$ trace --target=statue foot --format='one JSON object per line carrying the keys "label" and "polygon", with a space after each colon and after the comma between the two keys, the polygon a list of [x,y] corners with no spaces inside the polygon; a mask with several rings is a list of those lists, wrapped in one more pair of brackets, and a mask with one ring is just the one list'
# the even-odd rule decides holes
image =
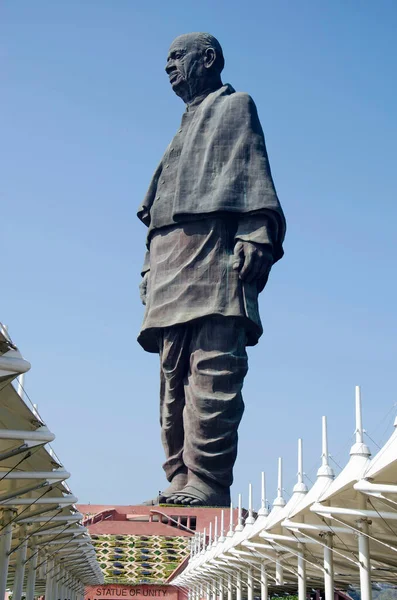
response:
{"label": "statue foot", "polygon": [[225,507],[230,505],[230,489],[219,485],[212,481],[202,479],[195,474],[189,473],[187,485],[178,491],[176,491],[171,495],[167,496],[166,503],[187,506],[198,506]]}
{"label": "statue foot", "polygon": [[184,487],[187,483],[187,471],[181,470],[175,474],[169,486],[164,491],[160,491],[159,494],[155,498],[142,502],[142,505],[149,506],[154,506],[167,503],[167,499],[168,497]]}

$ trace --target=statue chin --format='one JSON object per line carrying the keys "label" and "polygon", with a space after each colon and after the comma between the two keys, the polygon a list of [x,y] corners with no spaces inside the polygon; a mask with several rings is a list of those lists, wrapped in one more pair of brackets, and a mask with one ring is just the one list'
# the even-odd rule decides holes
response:
{"label": "statue chin", "polygon": [[189,94],[185,93],[187,92],[185,84],[185,81],[181,78],[177,80],[172,84],[171,83],[172,89],[176,95],[182,99],[185,103],[188,103],[189,99]]}

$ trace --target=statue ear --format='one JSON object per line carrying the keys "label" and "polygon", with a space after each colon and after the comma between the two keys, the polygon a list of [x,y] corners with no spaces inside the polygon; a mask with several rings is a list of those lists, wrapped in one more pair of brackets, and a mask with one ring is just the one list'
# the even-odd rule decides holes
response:
{"label": "statue ear", "polygon": [[207,68],[211,68],[213,65],[216,59],[216,54],[215,50],[211,47],[205,50],[204,55],[204,66]]}

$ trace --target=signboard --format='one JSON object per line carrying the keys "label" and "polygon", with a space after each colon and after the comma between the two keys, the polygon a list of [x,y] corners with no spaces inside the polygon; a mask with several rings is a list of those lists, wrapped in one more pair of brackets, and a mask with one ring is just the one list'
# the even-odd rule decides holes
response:
{"label": "signboard", "polygon": [[112,584],[100,586],[87,586],[85,589],[85,600],[118,600],[123,599],[146,600],[149,598],[156,598],[160,600],[178,600],[178,589],[172,586],[148,585],[137,585],[135,586]]}

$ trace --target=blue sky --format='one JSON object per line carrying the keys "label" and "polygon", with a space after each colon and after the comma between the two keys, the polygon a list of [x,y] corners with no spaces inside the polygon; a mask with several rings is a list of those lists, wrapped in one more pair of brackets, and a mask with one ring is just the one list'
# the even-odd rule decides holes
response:
{"label": "blue sky", "polygon": [[82,502],[116,504],[140,502],[164,486],[158,422],[158,356],[145,353],[136,342],[143,311],[138,294],[139,272],[144,252],[145,227],[134,216],[156,165],[178,126],[185,106],[171,91],[164,69],[169,43],[180,33],[206,30],[219,38],[226,56],[225,81],[254,97],[264,129],[275,183],[289,223],[284,258],[274,269],[260,303],[265,332],[258,346],[249,350],[250,368],[244,389],[246,412],[240,430],[240,449],[235,471],[234,497],[253,480],[258,504],[260,470],[267,472],[269,500],[275,497],[277,456],[285,457],[285,487],[289,492],[295,479],[297,437],[304,437],[305,472],[313,479],[320,455],[321,415],[329,415],[330,452],[339,464],[346,463],[354,425],[354,384],[362,384],[365,428],[379,445],[390,432],[396,404],[395,380],[397,347],[396,285],[396,139],[397,6],[394,0],[366,1],[269,0],[176,2],[120,0],[16,0],[2,3],[0,36],[3,82],[0,117],[1,270],[2,285],[0,317],[33,367],[26,380],[27,391],[56,435],[54,448],[73,475],[70,486]]}

